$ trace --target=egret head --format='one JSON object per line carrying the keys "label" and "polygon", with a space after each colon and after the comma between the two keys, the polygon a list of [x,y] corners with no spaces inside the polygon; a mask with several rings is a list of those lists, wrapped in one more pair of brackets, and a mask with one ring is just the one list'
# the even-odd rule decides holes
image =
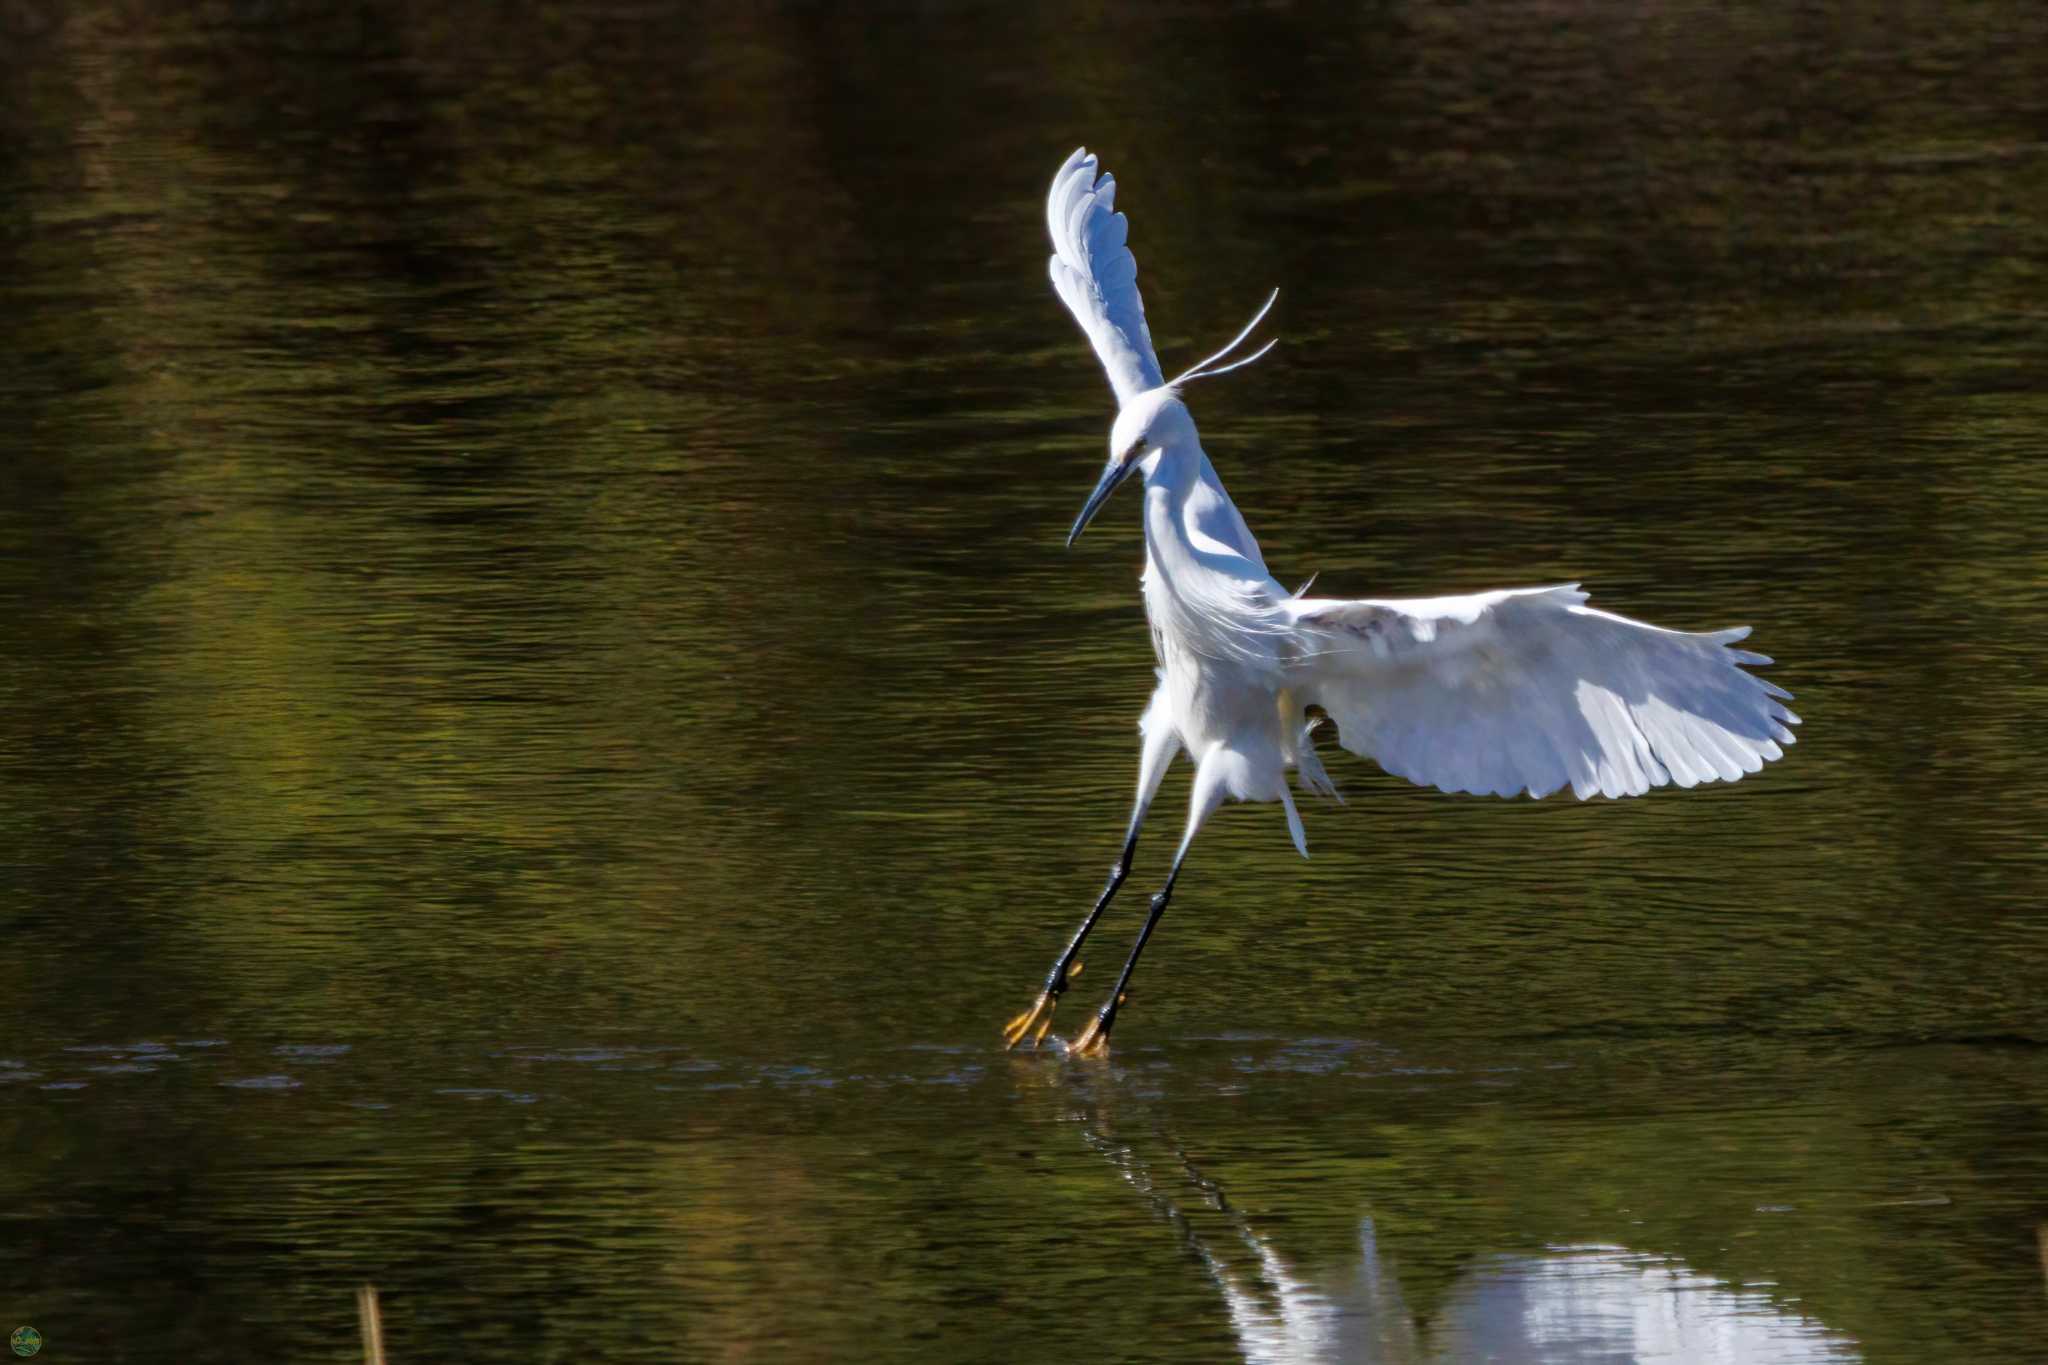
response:
{"label": "egret head", "polygon": [[1190,414],[1177,389],[1171,386],[1163,386],[1138,395],[1120,411],[1110,433],[1108,454],[1111,462],[1127,464],[1143,460],[1151,450],[1195,439],[1195,430]]}
{"label": "egret head", "polygon": [[1263,356],[1275,344],[1272,340],[1251,355],[1227,365],[1218,365],[1245,339],[1269,311],[1278,295],[1276,289],[1252,320],[1228,345],[1170,382],[1136,395],[1122,407],[1111,431],[1107,464],[1071,529],[1066,543],[1071,547],[1088,523],[1119,485],[1148,463],[1157,452],[1195,443],[1195,427],[1179,392],[1186,383],[1247,365]]}
{"label": "egret head", "polygon": [[1108,460],[1097,483],[1071,529],[1066,543],[1071,546],[1095,514],[1120,484],[1145,466],[1156,451],[1194,441],[1196,432],[1191,418],[1175,387],[1167,384],[1138,395],[1121,409],[1110,433]]}

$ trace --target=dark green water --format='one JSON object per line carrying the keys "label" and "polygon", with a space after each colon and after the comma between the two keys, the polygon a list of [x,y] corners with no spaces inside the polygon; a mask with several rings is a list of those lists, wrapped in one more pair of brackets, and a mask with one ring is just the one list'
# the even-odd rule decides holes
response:
{"label": "dark green water", "polygon": [[[0,1000],[0,1331],[32,1322],[51,1361],[355,1359],[354,1285],[380,1286],[392,1360],[1171,1359],[2004,1361],[2048,1354],[2048,728],[2048,552],[2048,9],[2012,3],[1680,9],[1616,3],[1040,11],[942,6],[875,17],[765,7],[203,4],[0,5],[0,823],[8,990]],[[1279,572],[1346,594],[1400,595],[1584,579],[1601,605],[1686,629],[1750,622],[1807,722],[1786,761],[1739,785],[1614,804],[1501,803],[1416,790],[1333,753],[1350,805],[1306,810],[1314,861],[1295,858],[1276,807],[1228,808],[1202,837],[1104,1066],[997,1049],[1115,852],[1151,670],[1127,499],[1071,554],[1060,541],[1102,458],[1108,389],[1044,278],[1046,180],[1084,140],[1116,171],[1167,369],[1213,349],[1277,283],[1279,352],[1193,395],[1208,447]],[[1186,769],[1061,1023],[1094,1003],[1171,846]]]}

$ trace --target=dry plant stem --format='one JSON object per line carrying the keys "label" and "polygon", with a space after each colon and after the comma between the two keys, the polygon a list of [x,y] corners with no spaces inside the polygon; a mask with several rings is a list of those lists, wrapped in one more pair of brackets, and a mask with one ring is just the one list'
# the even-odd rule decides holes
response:
{"label": "dry plant stem", "polygon": [[358,1288],[356,1296],[364,1365],[387,1365],[383,1344],[380,1312],[377,1289],[372,1285],[366,1284]]}

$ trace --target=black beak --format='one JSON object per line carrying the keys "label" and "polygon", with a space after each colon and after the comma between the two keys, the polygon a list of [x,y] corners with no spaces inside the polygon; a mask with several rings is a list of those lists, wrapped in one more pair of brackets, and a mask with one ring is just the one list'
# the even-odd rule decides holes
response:
{"label": "black beak", "polygon": [[1067,545],[1070,549],[1089,522],[1120,484],[1139,468],[1142,462],[1135,459],[1124,462],[1112,459],[1106,466],[1097,484],[1082,508],[1067,537]]}

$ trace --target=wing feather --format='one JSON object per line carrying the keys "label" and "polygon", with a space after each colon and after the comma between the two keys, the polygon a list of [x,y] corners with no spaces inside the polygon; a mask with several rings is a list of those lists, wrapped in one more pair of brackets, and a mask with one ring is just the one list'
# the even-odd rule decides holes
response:
{"label": "wing feather", "polygon": [[1120,405],[1164,382],[1148,329],[1137,283],[1137,263],[1127,244],[1128,220],[1114,209],[1115,183],[1112,175],[1097,176],[1097,157],[1077,148],[1055,176],[1047,202],[1047,220],[1053,246],[1048,269],[1055,290],[1083,328],[1103,364]]}
{"label": "wing feather", "polygon": [[1541,797],[1569,785],[1577,797],[1639,795],[1657,786],[1735,780],[1780,757],[1799,718],[1782,704],[1790,694],[1744,669],[1770,663],[1768,656],[1732,647],[1748,635],[1747,627],[1700,633],[1670,631],[1585,606],[1586,594],[1573,585],[1421,600],[1291,599],[1287,605],[1300,632],[1303,676],[1297,694],[1321,706],[1336,721],[1344,748],[1373,759],[1390,773],[1449,791]]}

